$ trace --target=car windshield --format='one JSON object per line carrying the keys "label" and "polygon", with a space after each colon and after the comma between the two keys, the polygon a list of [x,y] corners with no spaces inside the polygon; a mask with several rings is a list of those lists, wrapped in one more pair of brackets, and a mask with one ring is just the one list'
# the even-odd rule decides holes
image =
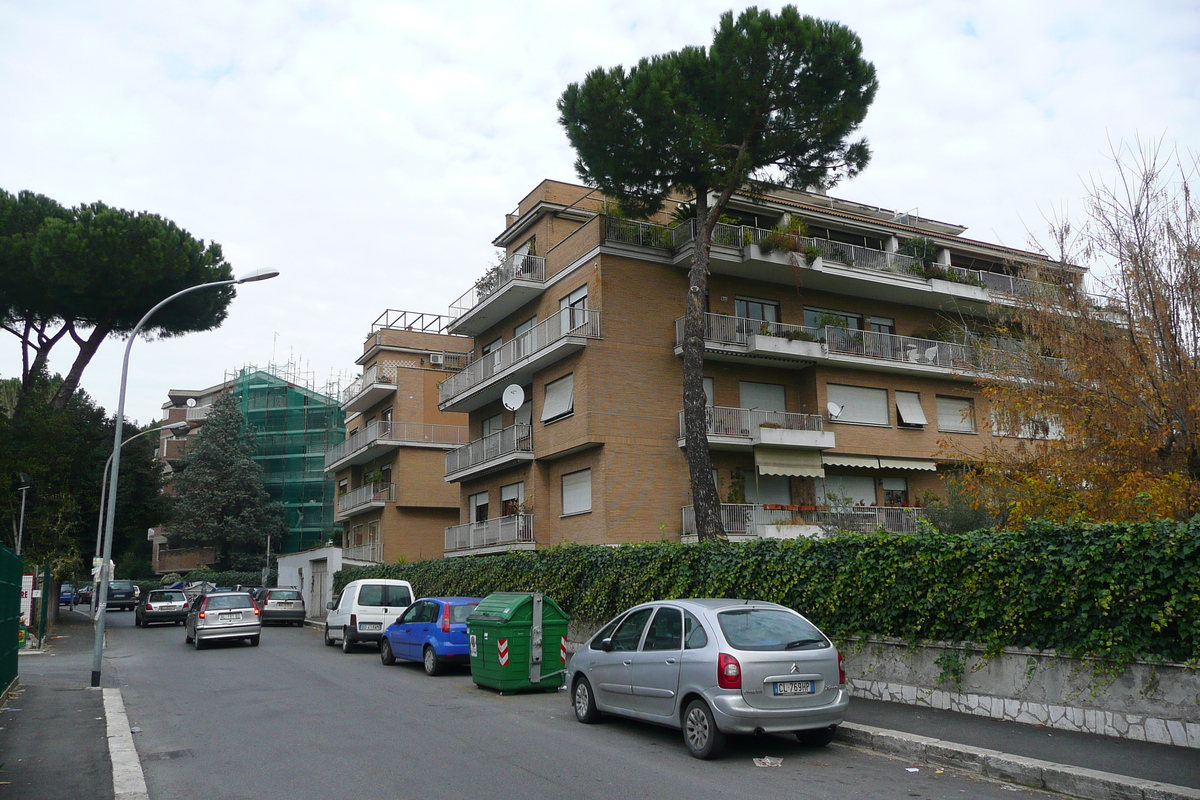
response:
{"label": "car windshield", "polygon": [[412,596],[408,587],[400,585],[380,584],[364,584],[359,591],[358,604],[365,606],[388,607],[403,607],[412,604]]}
{"label": "car windshield", "polygon": [[477,607],[478,603],[469,603],[471,604],[454,605],[450,607],[450,619],[451,623],[462,623],[466,622],[467,618]]}
{"label": "car windshield", "polygon": [[754,608],[740,608],[718,613],[718,622],[726,639],[732,647],[742,650],[759,651],[779,651],[791,649],[803,649],[829,646],[829,642],[817,628],[796,613],[780,609]]}
{"label": "car windshield", "polygon": [[302,599],[298,591],[291,591],[271,590],[268,595],[268,599],[272,601],[294,601]]}
{"label": "car windshield", "polygon": [[150,593],[146,603],[167,602],[186,602],[186,597],[182,591],[156,591]]}
{"label": "car windshield", "polygon": [[253,602],[249,595],[243,594],[236,594],[234,595],[220,596],[210,597],[206,606],[209,609],[228,609],[249,608],[253,607]]}

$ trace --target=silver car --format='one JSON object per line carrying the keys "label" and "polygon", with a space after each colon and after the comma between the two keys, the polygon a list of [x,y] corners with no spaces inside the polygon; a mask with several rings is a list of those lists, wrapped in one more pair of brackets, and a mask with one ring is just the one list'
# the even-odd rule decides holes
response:
{"label": "silver car", "polygon": [[804,743],[823,746],[832,740],[835,728],[845,719],[849,703],[841,656],[827,637],[803,616],[784,606],[766,602],[729,599],[690,599],[646,603],[627,610],[595,634],[572,658],[569,669],[574,711],[579,722],[592,723],[609,713],[681,729],[690,754],[701,759],[717,758],[724,748],[726,734],[794,733]]}
{"label": "silver car", "polygon": [[261,612],[254,600],[245,592],[224,592],[201,595],[193,600],[185,621],[185,643],[193,643],[197,650],[203,649],[208,642],[223,639],[246,639],[252,647],[259,645],[261,632]]}

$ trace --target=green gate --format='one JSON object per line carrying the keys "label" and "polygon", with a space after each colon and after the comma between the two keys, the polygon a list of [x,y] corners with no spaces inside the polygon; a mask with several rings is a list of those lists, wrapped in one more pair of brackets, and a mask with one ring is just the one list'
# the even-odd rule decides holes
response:
{"label": "green gate", "polygon": [[20,601],[23,570],[23,558],[4,546],[0,544],[0,691],[6,690],[16,680],[18,673],[18,642],[20,626]]}

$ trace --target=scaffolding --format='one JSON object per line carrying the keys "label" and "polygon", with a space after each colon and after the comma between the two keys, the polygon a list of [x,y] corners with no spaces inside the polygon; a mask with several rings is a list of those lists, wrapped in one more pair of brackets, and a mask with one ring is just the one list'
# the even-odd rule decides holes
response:
{"label": "scaffolding", "polygon": [[247,366],[226,377],[226,383],[237,397],[255,448],[253,459],[261,465],[264,485],[269,495],[283,506],[287,534],[284,542],[273,545],[273,551],[282,554],[298,552],[319,545],[340,531],[340,523],[335,523],[335,484],[324,476],[324,452],[345,440],[344,414],[339,405],[336,391],[331,395],[314,389],[312,378],[290,362],[284,365],[269,364],[265,369]]}

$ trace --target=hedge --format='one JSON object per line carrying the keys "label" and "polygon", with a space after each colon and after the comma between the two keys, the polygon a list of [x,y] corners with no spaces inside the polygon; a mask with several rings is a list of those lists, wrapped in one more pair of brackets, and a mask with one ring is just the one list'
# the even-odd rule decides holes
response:
{"label": "hedge", "polygon": [[846,533],[823,539],[775,540],[694,545],[663,542],[619,546],[568,545],[539,551],[342,569],[335,576],[335,591],[356,578],[384,577],[408,579],[418,593],[429,596],[485,596],[494,591],[541,591],[554,598],[573,619],[597,625],[639,601],[687,597],[735,597],[775,601],[799,610],[837,639],[870,635],[983,644],[993,653],[1009,645],[1051,650],[1078,657],[1099,657],[1123,663],[1139,658],[1196,663],[1200,660],[1200,516],[1188,522],[1163,521],[1138,524],[1032,524],[1021,530],[945,534],[928,527],[914,534]]}

